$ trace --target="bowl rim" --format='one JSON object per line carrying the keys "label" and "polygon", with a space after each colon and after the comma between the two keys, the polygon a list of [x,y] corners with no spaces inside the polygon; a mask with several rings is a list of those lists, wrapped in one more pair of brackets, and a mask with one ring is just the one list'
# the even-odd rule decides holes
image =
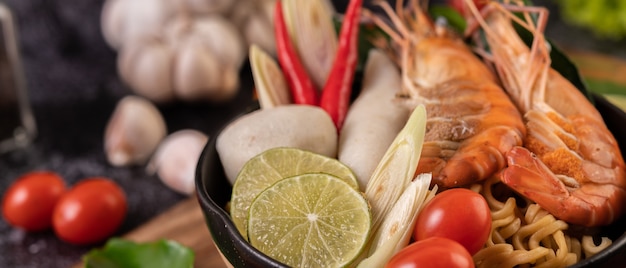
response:
{"label": "bowl rim", "polygon": [[[246,241],[235,226],[228,212],[214,201],[207,189],[209,179],[216,176],[224,176],[222,164],[216,149],[217,138],[211,138],[204,148],[197,164],[195,177],[197,197],[204,215],[206,224],[218,249],[234,267],[290,267],[259,251]],[[605,267],[609,264],[616,265],[626,265],[626,227],[624,231],[613,240],[611,245],[588,259],[582,260],[569,267],[574,268]],[[608,116],[626,119],[626,112],[614,105],[601,95],[592,92],[594,105],[601,113],[604,120]],[[614,223],[620,226],[626,226],[620,222],[626,221],[626,212]],[[241,116],[257,109],[258,105],[254,105],[245,109]],[[211,137],[216,137],[233,119]],[[626,156],[626,144],[621,144],[621,150]],[[223,173],[218,175],[208,173],[217,171],[215,169]],[[626,125],[614,126],[624,128],[626,134]],[[613,134],[614,130],[607,124]],[[226,178],[226,184],[230,185]]]}
{"label": "bowl rim", "polygon": [[[196,195],[202,209],[205,219],[206,225],[210,232],[215,245],[228,262],[235,267],[274,267],[287,268],[290,267],[268,256],[248,243],[239,232],[227,211],[216,203],[210,195],[206,187],[207,181],[211,176],[205,171],[218,168],[219,172],[223,172],[222,165],[216,149],[216,138],[212,138],[205,146],[201,154],[196,170]],[[214,226],[223,226],[218,231]],[[215,134],[221,133],[222,129]],[[221,242],[217,240],[221,238]],[[217,135],[212,136],[217,138]]]}

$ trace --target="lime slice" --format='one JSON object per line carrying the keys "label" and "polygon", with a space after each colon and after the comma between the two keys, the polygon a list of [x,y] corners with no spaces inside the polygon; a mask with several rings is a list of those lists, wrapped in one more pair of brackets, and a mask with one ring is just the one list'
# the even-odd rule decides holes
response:
{"label": "lime slice", "polygon": [[342,267],[351,263],[359,254],[366,243],[371,225],[371,217],[368,204],[363,195],[353,187],[335,176],[320,173],[316,174],[310,173],[287,178],[279,181],[258,195],[250,206],[248,222],[248,235],[251,245],[267,255],[292,267]]}
{"label": "lime slice", "polygon": [[247,232],[247,216],[250,205],[256,196],[261,192],[276,182],[285,178],[306,173],[324,173],[333,175],[342,179],[352,187],[358,190],[358,183],[356,177],[350,168],[335,159],[308,151],[295,148],[285,147],[280,147],[269,149],[247,161],[238,175],[233,187],[230,208],[231,206],[230,214],[235,225],[245,239]]}

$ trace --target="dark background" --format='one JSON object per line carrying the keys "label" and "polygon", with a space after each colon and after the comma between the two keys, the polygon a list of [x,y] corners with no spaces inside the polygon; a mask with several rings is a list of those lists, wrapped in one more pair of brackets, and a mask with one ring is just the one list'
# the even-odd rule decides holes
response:
{"label": "dark background", "polygon": [[[107,163],[103,149],[104,130],[118,100],[124,96],[132,93],[119,79],[116,70],[116,53],[106,45],[100,31],[100,13],[104,0],[9,0],[4,2],[13,12],[18,27],[21,53],[32,108],[36,119],[39,133],[32,147],[0,156],[0,196],[4,193],[12,181],[23,173],[35,170],[51,170],[59,173],[69,185],[90,176],[106,176],[118,182],[127,194],[129,208],[127,217],[117,234],[123,234],[133,229],[186,197],[172,191],[163,185],[157,177],[147,175],[142,166],[127,168],[112,167]],[[65,243],[56,238],[52,231],[28,234],[11,227],[2,219],[0,223],[0,267],[67,267],[77,263],[82,255],[92,247],[86,246],[76,246]],[[211,136],[216,130],[241,111],[250,98],[251,89],[249,84],[242,84],[241,94],[230,102],[219,104],[178,102],[158,106],[167,122],[169,132],[187,128],[198,129]],[[246,66],[241,73],[250,73]]]}
{"label": "dark background", "polygon": [[[127,193],[129,208],[127,218],[117,234],[121,235],[133,229],[186,197],[175,193],[164,186],[157,177],[147,175],[142,167],[116,168],[108,165],[103,150],[103,135],[105,126],[118,100],[131,92],[118,78],[116,70],[116,53],[105,44],[100,31],[100,14],[103,0],[5,0],[6,5],[13,10],[20,35],[19,41],[31,104],[37,123],[39,133],[33,145],[27,149],[0,156],[0,194],[4,194],[9,184],[22,173],[35,170],[51,170],[60,173],[69,185],[90,176],[107,176],[118,182]],[[73,246],[57,239],[51,231],[39,233],[28,234],[8,226],[4,220],[0,220],[0,267],[66,267],[74,265],[90,247]],[[251,90],[248,67],[244,67],[241,94],[234,100],[223,104],[191,103],[176,103],[158,106],[168,123],[169,133],[184,128],[199,129],[212,137],[213,133],[234,116],[241,112],[250,100]],[[569,28],[560,22],[556,11],[550,18],[548,36],[564,47],[593,50],[626,58],[625,42],[597,41],[588,31]],[[338,10],[342,11],[346,1],[337,1]],[[534,1],[539,4],[548,1]]]}

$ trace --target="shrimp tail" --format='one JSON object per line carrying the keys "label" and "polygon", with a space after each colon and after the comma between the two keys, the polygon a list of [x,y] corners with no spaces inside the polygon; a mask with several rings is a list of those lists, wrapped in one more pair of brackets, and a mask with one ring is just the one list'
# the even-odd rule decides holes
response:
{"label": "shrimp tail", "polygon": [[[523,196],[532,200],[556,217],[570,223],[587,226],[596,226],[609,224],[615,220],[616,216],[615,212],[620,211],[622,207],[611,207],[615,204],[623,204],[626,192],[622,189],[615,190],[616,186],[608,184],[602,185],[594,185],[584,184],[578,187],[569,187],[550,170],[539,158],[524,147],[515,147],[506,154],[508,165],[500,174],[500,179],[508,186]],[[606,197],[606,192],[615,192],[616,194]]]}

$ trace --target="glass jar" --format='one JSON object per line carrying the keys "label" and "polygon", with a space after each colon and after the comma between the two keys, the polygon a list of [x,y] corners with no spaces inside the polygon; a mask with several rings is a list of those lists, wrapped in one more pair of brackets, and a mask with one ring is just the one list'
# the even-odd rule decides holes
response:
{"label": "glass jar", "polygon": [[20,56],[17,37],[17,30],[15,26],[11,11],[5,5],[0,2],[0,113],[0,153],[2,153],[25,147],[31,144],[36,134],[36,127],[35,120],[30,107]]}

